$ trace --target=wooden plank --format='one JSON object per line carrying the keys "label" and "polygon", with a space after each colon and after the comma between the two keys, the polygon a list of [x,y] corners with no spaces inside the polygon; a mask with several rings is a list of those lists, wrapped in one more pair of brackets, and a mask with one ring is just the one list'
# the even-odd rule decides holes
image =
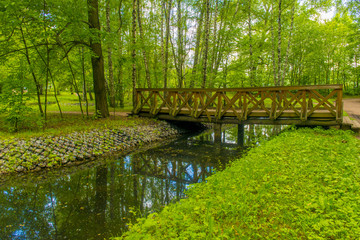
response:
{"label": "wooden plank", "polygon": [[307,115],[306,100],[306,91],[302,91],[302,92],[301,96],[302,94],[301,109],[301,114],[300,118],[302,121],[306,121],[307,119]]}
{"label": "wooden plank", "polygon": [[[310,116],[307,118],[323,118],[334,119],[333,115],[327,111],[325,110],[319,110],[315,112]],[[263,118],[270,119],[266,112],[265,112],[261,110],[255,110],[250,114],[249,113],[248,117],[258,117]],[[286,110],[277,118],[295,118],[300,119],[296,113],[290,110]],[[237,116],[233,111],[229,110],[222,116],[225,117],[235,117]],[[192,116],[190,111],[186,109],[184,109],[180,111],[178,115],[181,115]],[[208,111],[211,117],[216,117],[216,109],[209,109]],[[161,113],[170,113],[171,109],[167,108],[163,108],[158,112]],[[143,108],[140,113],[150,113],[150,109],[148,108]],[[195,116],[198,117],[207,116],[207,114],[203,114]],[[203,109],[199,108],[198,110],[200,111]]]}
{"label": "wooden plank", "polygon": [[156,114],[157,106],[157,96],[159,93],[154,91],[154,98],[152,104],[152,108],[150,112],[151,114],[156,115],[155,112]]}
{"label": "wooden plank", "polygon": [[272,102],[271,107],[269,119],[270,117],[270,119],[274,119],[274,116],[276,116],[276,99],[277,101],[276,96],[277,98],[276,93],[277,92],[271,92],[271,98]]}
{"label": "wooden plank", "polygon": [[343,108],[342,104],[343,106],[342,97],[342,91],[338,90],[336,90],[337,94],[336,107],[336,119],[340,122],[342,122],[343,114]]}
{"label": "wooden plank", "polygon": [[181,111],[183,107],[185,107],[189,109],[191,112],[191,106],[189,105],[189,101],[193,94],[194,93],[188,93],[190,94],[186,94],[185,99],[183,96],[179,95],[180,102],[181,101],[183,102],[182,105],[180,105],[176,113],[174,114],[176,115]]}
{"label": "wooden plank", "polygon": [[[329,111],[330,112],[335,116],[337,115],[333,109],[335,109],[335,106],[327,101],[331,98],[331,97],[335,95],[335,93],[337,92],[333,91],[325,97],[321,95],[321,94],[314,90],[312,90],[311,93],[315,98],[318,102],[318,104],[314,107],[312,109],[309,113],[310,114],[314,111],[321,107],[322,106],[326,107]],[[334,108],[332,109],[327,105],[328,104]]]}
{"label": "wooden plank", "polygon": [[222,107],[223,106],[222,99],[222,93],[219,93],[217,97],[218,98],[218,102],[216,110],[216,114],[215,114],[217,119],[221,119]]}
{"label": "wooden plank", "polygon": [[199,106],[199,102],[198,97],[199,99],[199,93],[196,92],[194,98],[194,107],[193,111],[191,115],[194,117],[197,117],[198,108]]}
{"label": "wooden plank", "polygon": [[[342,122],[342,85],[320,85],[322,86],[288,87],[243,88],[222,89],[138,89],[135,96],[133,113],[148,113],[152,115],[158,115],[167,114],[176,117],[177,115],[202,119],[206,117],[208,122],[216,121],[220,121],[224,118],[234,118],[238,121],[254,120],[256,118],[261,121],[266,120],[276,121],[279,120],[297,120],[306,122],[310,119],[324,120]],[[320,89],[332,89],[331,93],[324,96],[317,91]],[[329,99],[337,94],[335,104],[331,103]],[[316,106],[312,107],[312,101],[313,98],[317,101]],[[160,92],[163,92],[168,97],[164,98]],[[230,97],[225,93],[232,92]],[[158,98],[162,101],[159,107]],[[266,104],[272,105],[266,108]],[[239,105],[235,104],[239,101]]]}
{"label": "wooden plank", "polygon": [[177,105],[177,97],[178,93],[176,92],[174,92],[172,96],[173,98],[172,107],[171,105],[170,115],[175,116]]}
{"label": "wooden plank", "polygon": [[239,96],[241,96],[240,93],[236,93],[230,101],[229,97],[224,94],[225,95],[223,95],[226,102],[227,103],[226,106],[223,111],[221,115],[221,116],[229,110],[230,110],[231,107],[231,109],[235,115],[240,121],[241,119],[241,118],[234,107],[235,102],[238,100]]}
{"label": "wooden plank", "polygon": [[335,84],[331,85],[321,85],[299,86],[293,86],[271,87],[262,87],[240,88],[190,88],[166,88],[168,89],[160,88],[138,88],[135,90],[140,91],[160,91],[173,92],[171,91],[180,92],[186,91],[207,92],[241,92],[262,91],[269,91],[290,90],[303,90],[324,89],[335,89],[342,90],[343,88],[342,84]]}
{"label": "wooden plank", "polygon": [[[284,98],[283,99],[284,103],[285,103],[283,107],[278,111],[276,116],[275,119],[282,114],[282,112],[288,109],[289,109],[290,106],[292,102],[294,102],[296,100],[297,103],[298,96],[301,94],[301,91],[299,91],[295,94],[290,93],[292,92],[287,92],[291,95],[292,95],[291,99],[288,101],[286,97]],[[292,106],[291,106],[292,108],[296,108]],[[293,110],[296,112],[294,109]]]}
{"label": "wooden plank", "polygon": [[[210,122],[207,117],[203,117],[195,118],[187,116],[176,116],[174,117],[170,115],[166,114],[159,114],[157,117],[164,120],[180,121],[199,122],[207,122],[227,124],[251,124],[274,125],[294,125],[317,126],[334,126],[339,124],[334,120],[319,119],[317,120],[309,119],[306,121],[302,121],[299,119],[280,119],[276,120],[264,119],[252,119],[250,118],[246,120],[239,120],[235,118],[222,118],[221,120],[217,120],[214,116]],[[139,116],[146,117],[151,117],[150,113],[140,113]]]}
{"label": "wooden plank", "polygon": [[[203,97],[205,96],[202,94],[201,93],[199,100],[200,98],[200,102],[202,106],[202,109],[205,110],[205,113],[209,120],[211,120],[210,113],[209,115],[208,109],[206,105]],[[204,111],[202,111],[196,116],[200,116]]]}
{"label": "wooden plank", "polygon": [[[202,110],[197,114],[200,115],[206,110],[204,109],[207,109],[213,102],[214,104],[217,97],[219,94],[217,93],[215,93],[209,100],[205,105]],[[209,95],[206,96],[209,97]]]}
{"label": "wooden plank", "polygon": [[139,91],[135,91],[135,102],[133,104],[133,109],[132,113],[135,114],[137,114],[139,111],[140,110],[139,105],[140,107],[139,101],[140,103],[139,96],[140,91],[139,93]]}

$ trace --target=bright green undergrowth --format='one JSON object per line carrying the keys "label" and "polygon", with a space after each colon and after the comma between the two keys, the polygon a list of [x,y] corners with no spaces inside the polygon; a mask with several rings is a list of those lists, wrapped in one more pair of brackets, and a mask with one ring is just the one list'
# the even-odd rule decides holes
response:
{"label": "bright green undergrowth", "polygon": [[306,129],[291,129],[249,151],[247,156],[235,161],[223,171],[219,172],[208,178],[207,182],[193,185],[187,193],[188,198],[166,207],[159,213],[154,213],[145,218],[139,219],[139,223],[134,226],[122,237],[128,239],[357,239],[360,235],[360,143],[351,133],[338,130]]}
{"label": "bright green undergrowth", "polygon": [[[79,99],[76,94],[72,94],[68,92],[62,92],[61,95],[57,96],[61,109],[64,112],[75,111],[79,112],[81,111],[79,103]],[[52,112],[56,111],[57,113],[59,110],[58,106],[56,102],[55,95],[52,93],[50,93],[47,98],[47,111]],[[38,105],[36,96],[31,96],[30,100],[26,103],[29,105],[36,111],[38,111]],[[115,110],[116,112],[131,111],[132,107],[130,101],[126,101],[125,108],[116,107]],[[89,107],[89,112],[94,112],[95,108],[95,100],[92,100],[88,99]],[[82,104],[83,112],[86,113],[86,103],[84,99],[82,99]],[[43,105],[43,108],[45,108],[44,104],[45,100],[45,96],[43,94],[41,97],[41,101]],[[113,111],[115,109],[113,108],[109,108],[109,111]]]}
{"label": "bright green undergrowth", "polygon": [[46,123],[42,121],[37,125],[37,118],[32,118],[29,116],[20,132],[9,132],[3,118],[0,117],[0,140],[12,139],[15,138],[28,139],[33,137],[56,136],[64,135],[76,132],[86,132],[95,129],[117,129],[127,127],[133,127],[139,125],[149,125],[154,124],[157,120],[135,117],[123,117],[119,116],[102,119],[87,118],[77,114],[64,114],[62,119],[59,114],[51,113],[48,117]]}

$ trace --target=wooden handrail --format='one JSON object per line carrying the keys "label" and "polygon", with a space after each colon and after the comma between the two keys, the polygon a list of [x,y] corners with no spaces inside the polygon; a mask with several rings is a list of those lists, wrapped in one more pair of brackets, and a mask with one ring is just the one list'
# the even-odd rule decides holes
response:
{"label": "wooden handrail", "polygon": [[188,92],[186,91],[201,92],[218,92],[216,91],[225,92],[231,92],[238,91],[242,92],[257,91],[271,91],[292,90],[311,90],[330,89],[328,90],[337,89],[342,90],[344,85],[340,84],[333,84],[331,85],[320,85],[298,86],[293,86],[261,87],[237,88],[136,88],[136,91],[149,91],[174,92],[183,91]]}
{"label": "wooden handrail", "polygon": [[271,120],[273,122],[279,120],[292,120],[288,122],[292,122],[298,120],[302,123],[313,121],[332,121],[338,123],[342,123],[342,85],[318,85],[314,86],[263,87],[245,88],[230,88],[206,89],[198,88],[190,89],[186,88],[170,89],[152,88],[148,89],[144,88],[140,88],[136,89],[133,113],[136,114],[142,113],[154,116],[161,114],[170,116],[175,119],[179,116],[211,122],[232,118],[242,122],[257,119]]}

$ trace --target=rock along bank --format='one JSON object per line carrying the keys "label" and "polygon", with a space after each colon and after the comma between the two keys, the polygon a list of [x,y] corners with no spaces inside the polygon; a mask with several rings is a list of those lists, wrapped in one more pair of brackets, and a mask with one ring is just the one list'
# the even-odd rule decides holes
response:
{"label": "rock along bank", "polygon": [[0,174],[12,173],[16,172],[21,173],[29,171],[38,171],[43,169],[69,165],[81,164],[95,159],[95,158],[105,154],[127,152],[136,148],[142,145],[160,141],[186,133],[188,130],[181,128],[169,123],[160,121],[155,121],[151,124],[147,125],[136,125],[132,127],[128,127],[115,129],[97,130],[93,130],[86,132],[76,132],[63,136],[58,136],[38,137],[27,140],[18,139],[4,140],[0,141]]}

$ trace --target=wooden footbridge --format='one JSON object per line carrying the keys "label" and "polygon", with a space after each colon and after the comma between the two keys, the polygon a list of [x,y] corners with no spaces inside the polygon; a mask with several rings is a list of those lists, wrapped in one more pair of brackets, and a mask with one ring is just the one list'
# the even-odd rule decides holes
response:
{"label": "wooden footbridge", "polygon": [[146,117],[155,117],[160,119],[169,120],[197,122],[206,122],[224,124],[228,123],[235,124],[256,124],[279,125],[320,125],[324,126],[341,125],[343,118],[342,89],[342,85],[317,85],[315,86],[264,87],[250,88],[230,88],[208,89],[162,89],[154,88],[150,89],[140,88],[136,89],[133,108],[133,114]]}

